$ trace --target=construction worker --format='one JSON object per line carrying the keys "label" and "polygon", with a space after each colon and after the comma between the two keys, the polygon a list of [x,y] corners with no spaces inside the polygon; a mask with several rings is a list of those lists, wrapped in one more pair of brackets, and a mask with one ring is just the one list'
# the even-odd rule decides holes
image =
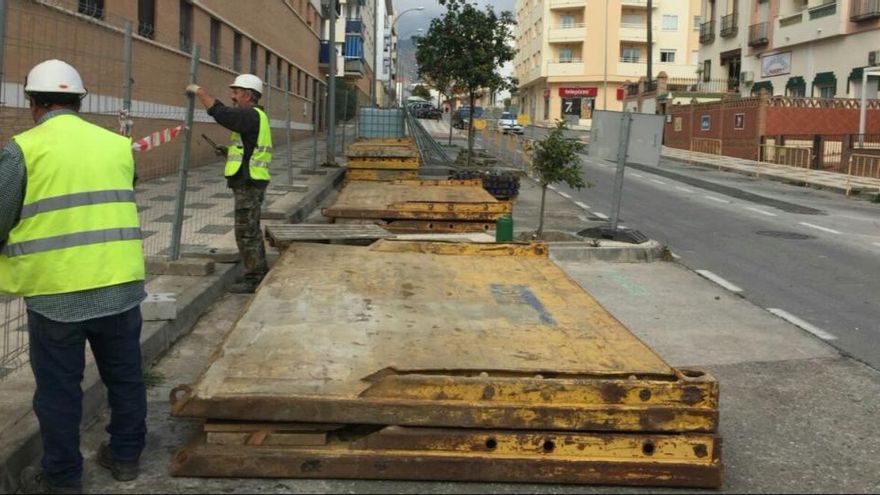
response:
{"label": "construction worker", "polygon": [[142,324],[140,304],[145,297],[142,245],[134,193],[134,164],[130,140],[85,121],[77,114],[86,92],[77,69],[60,60],[49,60],[34,66],[24,85],[35,127],[15,136],[0,153],[0,293],[26,298],[30,360],[36,383],[33,405],[41,430],[43,453],[41,469],[29,467],[21,474],[24,492],[77,493],[82,489],[82,460],[79,435],[82,410],[81,382],[85,366],[85,343],[87,339],[102,379],[107,388],[111,412],[109,444],[103,442],[98,453],[98,463],[111,470],[115,479],[127,481],[138,477],[139,458],[145,444],[146,395],[139,342]]}
{"label": "construction worker", "polygon": [[234,195],[235,229],[236,240],[244,268],[244,275],[228,289],[234,293],[253,293],[268,270],[265,248],[260,226],[260,216],[266,188],[270,180],[269,167],[272,161],[272,137],[268,118],[262,107],[258,106],[263,90],[263,83],[257,76],[250,74],[241,74],[230,84],[233,107],[229,107],[210,95],[200,86],[192,84],[187,87],[187,92],[196,96],[216,122],[232,131],[231,142],[228,148],[224,174]]}

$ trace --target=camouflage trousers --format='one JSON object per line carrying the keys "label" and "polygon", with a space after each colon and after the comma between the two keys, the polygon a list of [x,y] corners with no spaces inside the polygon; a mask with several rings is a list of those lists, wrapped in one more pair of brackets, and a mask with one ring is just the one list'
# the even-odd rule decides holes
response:
{"label": "camouflage trousers", "polygon": [[234,197],[235,235],[237,245],[244,268],[244,276],[246,280],[260,281],[268,271],[264,241],[260,225],[261,211],[265,195],[265,190],[250,185],[241,187],[236,187],[232,189]]}

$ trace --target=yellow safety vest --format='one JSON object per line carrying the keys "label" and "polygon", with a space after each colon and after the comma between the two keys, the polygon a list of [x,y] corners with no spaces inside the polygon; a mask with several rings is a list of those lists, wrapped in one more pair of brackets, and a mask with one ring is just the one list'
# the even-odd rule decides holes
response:
{"label": "yellow safety vest", "polygon": [[[260,121],[260,126],[257,143],[249,162],[249,173],[252,180],[269,181],[270,177],[269,167],[272,161],[272,139],[269,121],[265,112],[258,108],[254,108],[258,113]],[[242,137],[239,133],[233,132],[231,136],[231,142],[228,150],[224,173],[226,177],[233,177],[239,170],[242,163],[244,152]]]}
{"label": "yellow safety vest", "polygon": [[130,139],[110,132],[71,114],[56,116],[13,138],[22,151],[27,173],[25,194],[20,219],[10,232],[6,244],[0,247],[0,292],[26,297],[74,292],[111,286],[144,279],[144,259],[133,186],[134,166]]}

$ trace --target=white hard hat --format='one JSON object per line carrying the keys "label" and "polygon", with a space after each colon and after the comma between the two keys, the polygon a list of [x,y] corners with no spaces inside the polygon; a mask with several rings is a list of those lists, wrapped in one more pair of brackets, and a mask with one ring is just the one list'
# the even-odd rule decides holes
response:
{"label": "white hard hat", "polygon": [[87,92],[84,86],[80,75],[74,67],[60,60],[52,59],[43,62],[32,68],[27,77],[25,88],[25,93],[59,93],[85,95]]}
{"label": "white hard hat", "polygon": [[263,92],[263,81],[258,77],[251,74],[242,74],[238,76],[230,86],[232,88],[236,88],[249,89],[255,91],[261,95]]}

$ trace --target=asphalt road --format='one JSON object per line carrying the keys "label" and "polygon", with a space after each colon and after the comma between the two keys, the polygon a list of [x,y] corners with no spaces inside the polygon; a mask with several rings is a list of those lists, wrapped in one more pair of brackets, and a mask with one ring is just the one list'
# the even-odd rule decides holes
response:
{"label": "asphalt road", "polygon": [[[880,227],[880,205],[847,199],[834,193],[791,186],[664,160],[659,167],[627,168],[621,211],[622,223],[666,244],[682,263],[732,291],[784,318],[876,369],[880,369]],[[584,158],[584,177],[595,187],[576,192],[563,185],[557,186],[558,193],[581,205],[590,216],[610,216],[615,165]]]}

